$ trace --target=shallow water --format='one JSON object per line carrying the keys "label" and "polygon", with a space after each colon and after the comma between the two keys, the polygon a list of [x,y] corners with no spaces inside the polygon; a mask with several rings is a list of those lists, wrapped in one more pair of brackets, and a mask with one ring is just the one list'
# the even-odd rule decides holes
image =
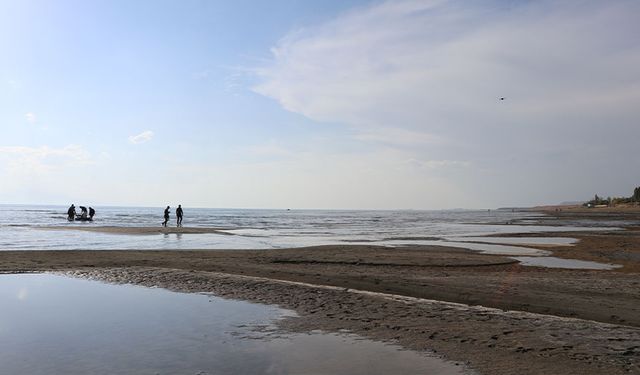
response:
{"label": "shallow water", "polygon": [[609,270],[621,267],[621,265],[619,265],[571,259],[567,259],[545,256],[547,257],[528,257],[525,256],[521,257],[512,257],[519,261],[522,265],[529,266],[533,266],[551,268],[580,269],[603,270]]}
{"label": "shallow water", "polygon": [[575,244],[579,241],[575,238],[561,237],[476,237],[471,236],[467,237],[448,237],[445,239],[449,241],[464,242],[468,241],[473,242],[478,242],[499,244],[518,245],[531,245],[554,246],[570,246]]}
{"label": "shallow water", "polygon": [[427,245],[435,238],[477,236],[501,233],[524,233],[612,229],[604,228],[565,226],[517,225],[520,223],[534,223],[543,216],[537,213],[506,210],[402,211],[280,210],[202,209],[185,207],[184,226],[189,227],[211,227],[222,228],[237,235],[231,236],[216,234],[173,234],[135,235],[113,234],[79,231],[54,231],[37,229],[49,226],[85,227],[90,226],[160,226],[163,208],[115,207],[97,207],[96,222],[66,222],[66,206],[0,206],[0,250],[26,250],[37,249],[48,250],[85,249],[89,250],[112,249],[264,249],[350,243],[357,242],[381,245]]}
{"label": "shallow water", "polygon": [[[461,242],[434,240],[428,240],[426,241],[421,241],[420,244],[425,245],[430,245],[451,247],[467,249],[479,252],[479,253],[495,255],[518,255],[541,256],[551,255],[551,252],[544,250],[519,246],[514,246],[497,244],[483,243]],[[391,245],[400,246],[405,245],[402,241],[394,242],[392,241],[387,244]]]}
{"label": "shallow water", "polygon": [[452,363],[389,345],[360,339],[356,336],[318,333],[281,335],[269,330],[274,320],[291,313],[274,307],[224,299],[200,294],[184,294],[129,285],[114,285],[47,274],[0,275],[0,374],[245,374],[342,374],[349,375],[372,374],[463,374],[462,369]]}

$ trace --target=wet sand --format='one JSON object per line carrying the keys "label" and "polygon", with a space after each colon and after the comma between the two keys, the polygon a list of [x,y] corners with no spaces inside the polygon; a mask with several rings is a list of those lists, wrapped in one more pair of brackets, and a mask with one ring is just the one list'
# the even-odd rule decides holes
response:
{"label": "wet sand", "polygon": [[[281,321],[282,329],[304,332],[316,329],[331,331],[346,329],[369,338],[394,341],[410,349],[435,351],[446,358],[469,366],[482,374],[617,374],[640,373],[640,228],[632,227],[622,231],[556,233],[552,236],[580,238],[575,246],[543,247],[557,257],[622,264],[622,268],[610,271],[555,269],[523,266],[506,257],[480,254],[456,248],[429,246],[391,249],[383,247],[350,245],[313,247],[303,249],[220,251],[0,251],[0,272],[56,271],[121,283],[130,283],[193,292],[210,292],[227,297],[274,304],[297,311],[300,316]],[[595,213],[590,211],[585,214],[577,212],[560,214],[580,218]],[[615,212],[602,214],[608,220],[617,217]]]}

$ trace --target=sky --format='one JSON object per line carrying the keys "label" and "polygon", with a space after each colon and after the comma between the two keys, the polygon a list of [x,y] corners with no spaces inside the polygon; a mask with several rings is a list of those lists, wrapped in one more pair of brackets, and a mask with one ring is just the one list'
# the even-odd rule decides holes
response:
{"label": "sky", "polygon": [[629,196],[640,183],[640,23],[640,1],[492,1],[400,0],[395,1],[329,0],[218,1],[214,0],[157,1],[0,0],[0,204],[61,204],[210,207],[247,208],[404,209],[486,208],[547,204],[588,199],[593,196]]}

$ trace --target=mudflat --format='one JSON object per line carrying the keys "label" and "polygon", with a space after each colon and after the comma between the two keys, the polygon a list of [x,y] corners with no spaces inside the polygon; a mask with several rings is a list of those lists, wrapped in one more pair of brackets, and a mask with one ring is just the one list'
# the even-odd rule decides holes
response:
{"label": "mudflat", "polygon": [[[369,338],[394,341],[410,349],[430,350],[483,374],[640,374],[640,229],[634,226],[621,230],[553,234],[581,239],[575,246],[543,247],[557,257],[621,264],[621,268],[609,271],[557,269],[522,266],[508,257],[481,254],[456,248],[425,246],[394,248],[354,245],[326,246],[297,249],[222,251],[0,251],[0,272],[30,272],[53,271],[114,282],[156,286],[187,292],[212,292],[225,297],[274,304],[297,311],[300,316],[280,322],[282,329],[297,331],[346,329]],[[549,220],[571,220],[597,216],[603,220],[615,220],[617,212],[577,212],[550,212]]]}

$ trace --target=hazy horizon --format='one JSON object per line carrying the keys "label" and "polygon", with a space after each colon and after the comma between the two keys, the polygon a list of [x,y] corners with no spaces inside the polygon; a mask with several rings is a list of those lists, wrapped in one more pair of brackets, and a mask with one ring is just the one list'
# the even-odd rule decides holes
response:
{"label": "hazy horizon", "polygon": [[26,206],[61,207],[66,208],[72,204],[77,207],[82,206],[98,208],[100,207],[107,208],[144,208],[163,209],[168,205],[173,209],[179,204],[185,209],[235,210],[265,210],[284,211],[288,210],[307,211],[458,211],[477,211],[520,208],[522,209],[533,208],[537,206],[549,206],[567,204],[578,204],[587,202],[587,200],[582,201],[564,202],[543,204],[533,206],[507,206],[485,207],[468,208],[464,207],[448,207],[435,209],[425,208],[349,208],[331,207],[327,208],[307,207],[300,207],[296,208],[286,207],[218,207],[196,206],[186,206],[180,203],[167,203],[155,205],[138,205],[106,204],[95,204],[74,201],[67,203],[0,203],[0,206]]}
{"label": "hazy horizon", "polygon": [[353,0],[313,2],[282,0],[269,2],[239,1],[113,1],[99,2],[26,0],[0,3],[0,112],[0,204],[42,204],[46,202],[89,202],[98,206],[156,207],[158,202],[178,202],[187,207],[291,209],[472,209],[533,206],[590,199],[594,195],[628,197],[640,183],[637,141],[640,136],[640,46],[639,1],[504,1],[408,0],[386,1]]}

